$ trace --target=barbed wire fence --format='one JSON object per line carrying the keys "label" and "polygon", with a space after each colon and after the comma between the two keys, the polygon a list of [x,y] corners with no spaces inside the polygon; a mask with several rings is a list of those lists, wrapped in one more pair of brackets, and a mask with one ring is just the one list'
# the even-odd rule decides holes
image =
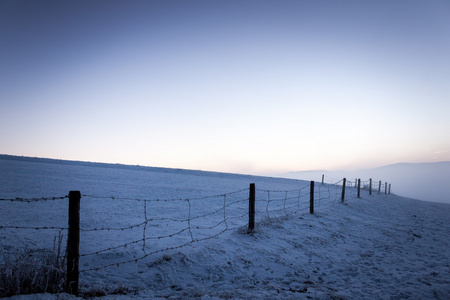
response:
{"label": "barbed wire fence", "polygon": [[123,216],[128,216],[128,220],[134,216],[143,220],[126,226],[98,227],[81,227],[80,231],[84,233],[118,231],[115,235],[115,240],[128,241],[124,243],[93,251],[80,253],[80,258],[87,258],[123,248],[133,253],[133,258],[126,260],[117,260],[108,264],[100,265],[90,264],[89,268],[83,269],[79,272],[86,272],[139,261],[157,253],[180,248],[188,245],[217,237],[228,231],[233,230],[246,225],[245,219],[248,215],[248,188],[237,191],[221,194],[196,198],[166,199],[137,199],[106,197],[91,195],[83,195],[82,198],[94,201],[99,199],[112,200],[118,203],[122,201],[140,203],[141,205],[122,206],[126,211],[122,212]]}
{"label": "barbed wire fence", "polygon": [[[253,224],[263,224],[281,217],[288,217],[301,213],[314,213],[314,209],[324,207],[332,203],[342,202],[346,199],[360,197],[360,190],[381,193],[383,188],[381,181],[376,182],[371,179],[364,181],[348,181],[344,179],[336,181],[322,176],[322,184],[307,183],[297,189],[281,190],[255,189],[254,183],[248,188],[216,195],[199,197],[163,199],[144,199],[84,194],[77,192],[70,192],[68,196],[55,197],[0,199],[0,203],[8,202],[19,203],[34,203],[65,200],[69,198],[69,226],[38,225],[34,226],[10,225],[0,224],[0,229],[51,231],[67,231],[67,280],[66,291],[73,294],[78,294],[79,274],[141,261],[156,254],[182,248],[192,244],[219,237],[227,231],[254,232]],[[96,217],[102,214],[102,208],[108,220]],[[80,214],[80,199],[83,199],[83,213]],[[71,223],[71,218],[79,218],[75,224]],[[384,193],[388,192],[387,183],[384,184]],[[251,207],[252,197],[254,202],[254,213]]]}

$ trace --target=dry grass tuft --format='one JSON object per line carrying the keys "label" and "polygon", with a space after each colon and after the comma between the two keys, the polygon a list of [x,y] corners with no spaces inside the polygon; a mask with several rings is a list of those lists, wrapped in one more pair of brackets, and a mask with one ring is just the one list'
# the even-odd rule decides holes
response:
{"label": "dry grass tuft", "polygon": [[31,250],[27,249],[6,254],[0,245],[0,297],[6,297],[21,294],[48,293],[56,293],[64,291],[66,273],[65,268],[65,253],[62,252],[62,245],[63,235],[60,233],[54,240],[53,250],[43,249]]}

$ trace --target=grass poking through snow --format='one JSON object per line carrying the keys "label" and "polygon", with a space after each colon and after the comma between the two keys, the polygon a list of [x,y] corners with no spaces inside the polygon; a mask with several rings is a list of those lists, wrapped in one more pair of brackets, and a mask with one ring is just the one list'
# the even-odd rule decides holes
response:
{"label": "grass poking through snow", "polygon": [[63,253],[61,248],[63,237],[61,233],[54,239],[53,250],[47,249],[40,249],[34,250],[26,249],[22,251],[16,251],[13,253],[5,253],[4,249],[0,245],[0,253],[1,257],[0,264],[0,297],[6,297],[21,294],[44,293],[56,293],[64,291],[66,273],[65,268],[65,253]]}

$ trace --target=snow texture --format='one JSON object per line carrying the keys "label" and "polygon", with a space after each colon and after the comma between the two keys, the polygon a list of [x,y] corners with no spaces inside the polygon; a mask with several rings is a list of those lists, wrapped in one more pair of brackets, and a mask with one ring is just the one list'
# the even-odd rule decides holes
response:
{"label": "snow texture", "polygon": [[[316,213],[309,214],[309,182],[296,180],[194,171],[99,165],[66,164],[58,162],[27,161],[0,159],[0,199],[64,196],[71,190],[81,190],[81,228],[97,230],[81,232],[80,254],[92,254],[80,257],[80,290],[88,295],[106,293],[105,299],[303,299],[447,299],[450,291],[450,204],[425,202],[391,195],[363,192],[360,199],[356,197],[355,189],[348,187],[344,204],[340,202],[341,187],[315,183]],[[0,226],[67,227],[67,199],[29,202],[0,201]],[[51,248],[57,230],[0,228],[0,244],[7,254],[19,249]],[[257,223],[254,233],[247,234],[248,184],[255,182],[257,190]],[[11,299],[77,299],[67,294],[14,295]],[[148,225],[124,230],[98,230],[104,228],[119,228],[131,226],[146,220]],[[187,221],[190,229],[169,238],[145,239],[173,233],[185,228]],[[124,247],[120,246],[134,241],[140,241]]]}

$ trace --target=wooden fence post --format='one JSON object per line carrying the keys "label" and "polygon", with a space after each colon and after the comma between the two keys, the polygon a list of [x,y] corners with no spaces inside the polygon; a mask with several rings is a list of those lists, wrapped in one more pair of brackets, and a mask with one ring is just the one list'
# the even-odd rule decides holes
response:
{"label": "wooden fence post", "polygon": [[379,181],[378,194],[380,194],[381,188],[381,180]]}
{"label": "wooden fence post", "polygon": [[360,185],[361,179],[358,179],[357,182],[357,197],[360,198]]}
{"label": "wooden fence post", "polygon": [[385,194],[387,194],[387,182],[385,182]]}
{"label": "wooden fence post", "polygon": [[391,184],[389,184],[388,194],[392,193],[391,192]]}
{"label": "wooden fence post", "polygon": [[372,195],[372,178],[370,178],[369,181],[369,195]]}
{"label": "wooden fence post", "polygon": [[251,183],[249,189],[249,218],[248,233],[250,233],[254,230],[255,220],[255,184],[253,183]]}
{"label": "wooden fence post", "polygon": [[67,251],[67,269],[66,292],[74,295],[78,296],[79,268],[79,253],[80,231],[80,201],[81,195],[79,191],[69,191],[69,218],[68,222],[69,228],[68,228]]}
{"label": "wooden fence post", "polygon": [[324,173],[322,176],[322,184],[324,184]]}
{"label": "wooden fence post", "polygon": [[343,178],[343,185],[342,189],[341,202],[344,202],[345,195],[346,179],[347,178]]}
{"label": "wooden fence post", "polygon": [[311,181],[310,186],[310,214],[314,214],[314,181]]}

